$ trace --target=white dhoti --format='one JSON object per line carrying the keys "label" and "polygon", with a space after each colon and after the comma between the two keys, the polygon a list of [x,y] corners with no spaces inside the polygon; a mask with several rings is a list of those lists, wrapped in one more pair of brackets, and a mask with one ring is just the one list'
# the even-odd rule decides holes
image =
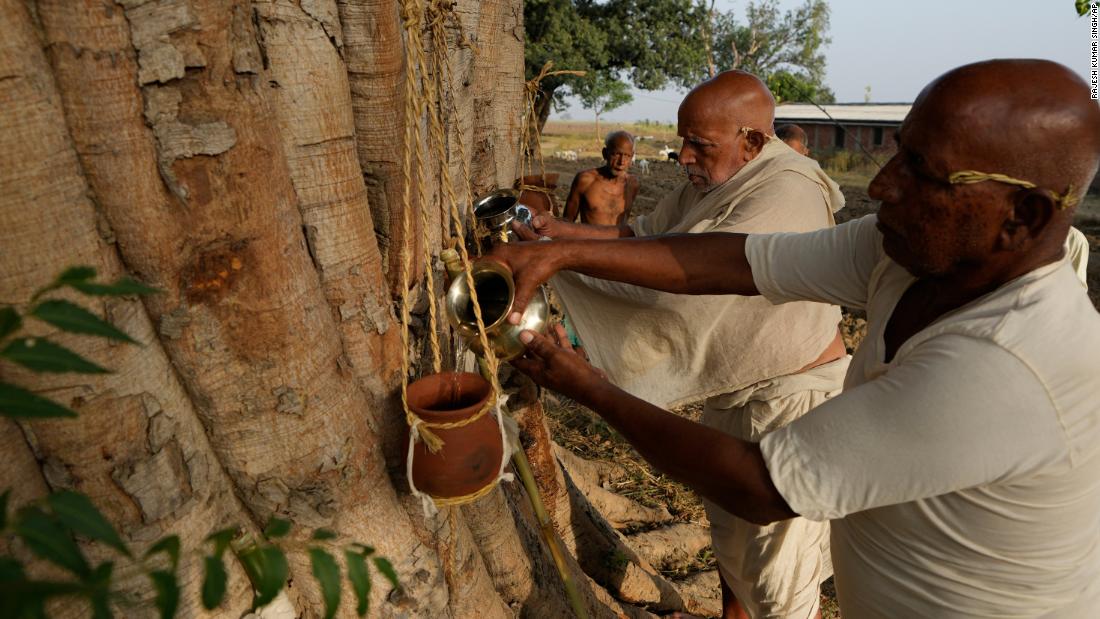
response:
{"label": "white dhoti", "polygon": [[[708,419],[725,410],[710,424],[744,439],[757,440],[763,433],[748,431],[755,427],[771,430],[792,420],[840,389],[844,371],[831,363],[801,374],[792,374],[817,359],[836,337],[840,313],[836,306],[807,302],[775,306],[761,297],[675,295],[563,271],[551,280],[595,366],[602,368],[616,385],[640,398],[668,408],[707,399]],[[636,236],[678,233],[807,231],[833,226],[833,212],[843,206],[843,195],[812,159],[799,155],[778,140],[771,139],[758,156],[725,183],[705,193],[686,183],[667,195],[650,214],[639,217],[633,224]],[[800,521],[726,534],[729,516],[713,515],[711,525],[721,530],[715,537],[715,551],[727,579],[740,584],[735,594],[749,610],[771,606],[817,608],[817,585],[829,555],[816,540],[828,529]],[[753,616],[809,617],[813,615],[757,613]],[[783,589],[797,586],[808,593],[788,596]],[[727,424],[746,424],[746,430],[727,428]],[[757,574],[761,582],[749,582],[747,574]]]}
{"label": "white dhoti", "polygon": [[[703,501],[711,526],[712,545],[724,580],[748,614],[755,619],[812,619],[819,608],[819,584],[832,575],[829,545],[829,524],[799,517],[762,526],[747,522],[725,511],[708,501]],[[710,398],[705,402],[702,423],[743,440],[759,442],[764,435],[793,421],[824,401],[840,393],[850,358],[846,357],[799,373],[765,380],[730,393]]]}

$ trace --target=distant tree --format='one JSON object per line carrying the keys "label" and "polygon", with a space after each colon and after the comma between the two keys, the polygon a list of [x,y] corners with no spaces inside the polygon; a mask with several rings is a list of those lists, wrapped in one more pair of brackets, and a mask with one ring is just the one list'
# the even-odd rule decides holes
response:
{"label": "distant tree", "polygon": [[732,12],[712,14],[713,50],[718,70],[741,69],[756,74],[766,81],[779,101],[800,101],[831,102],[835,100],[833,93],[824,85],[825,61],[823,46],[830,42],[828,35],[830,11],[826,0],[806,0],[804,4],[794,9],[781,12],[777,0],[763,0],[748,3],[745,24],[739,23]]}
{"label": "distant tree", "polygon": [[527,79],[534,78],[547,61],[554,61],[555,68],[587,71],[587,77],[555,76],[544,79],[541,84],[542,92],[536,100],[536,117],[541,128],[553,106],[561,106],[567,96],[585,90],[584,81],[598,75],[605,82],[623,80],[644,90],[657,90],[672,84],[682,87],[691,87],[705,76],[706,57],[703,32],[707,11],[703,3],[695,0],[611,0],[604,2],[589,0],[525,0],[524,7],[526,37],[525,64]]}
{"label": "distant tree", "polygon": [[629,103],[633,100],[627,84],[620,80],[608,77],[601,73],[596,73],[573,85],[572,89],[584,107],[594,112],[596,125],[595,130],[597,140],[603,139],[600,127],[600,120],[603,113],[611,111]]}

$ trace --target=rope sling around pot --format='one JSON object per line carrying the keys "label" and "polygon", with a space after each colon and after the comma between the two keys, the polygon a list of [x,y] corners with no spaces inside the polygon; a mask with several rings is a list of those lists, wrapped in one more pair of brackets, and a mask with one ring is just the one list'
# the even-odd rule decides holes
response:
{"label": "rope sling around pot", "polygon": [[[426,515],[433,515],[439,507],[463,504],[486,496],[500,480],[510,481],[514,476],[505,470],[511,457],[511,444],[508,440],[501,409],[503,402],[498,377],[498,362],[488,346],[484,324],[475,291],[471,299],[482,346],[489,351],[485,358],[491,390],[485,404],[471,418],[450,422],[429,422],[417,415],[409,405],[409,368],[410,276],[412,256],[409,247],[411,232],[413,169],[414,160],[422,180],[425,166],[420,137],[421,118],[426,114],[428,118],[427,131],[440,161],[447,161],[445,139],[438,109],[441,102],[436,82],[431,79],[421,32],[427,26],[433,37],[436,81],[442,83],[447,66],[445,22],[449,15],[457,20],[449,3],[434,1],[428,4],[421,0],[403,0],[399,8],[405,31],[406,54],[409,61],[405,63],[405,146],[401,265],[402,298],[401,331],[403,345],[401,398],[409,429],[409,438],[406,471],[411,493],[419,498]],[[446,444],[436,431],[460,428],[476,423],[488,413],[496,416],[501,452],[497,474],[490,482],[475,491],[455,496],[432,496],[417,488],[413,473],[417,442],[422,442],[430,453],[439,453]],[[429,243],[424,242],[425,274],[429,304],[429,325],[434,374],[442,372],[437,313]],[[461,239],[463,226],[448,165],[441,167],[442,185],[448,200],[452,222]],[[428,226],[427,205],[423,180],[417,184],[420,220],[425,234]],[[460,246],[461,258],[471,289],[470,260],[465,248]],[[469,174],[464,161],[464,172],[469,187]],[[446,217],[441,217],[446,228]]]}
{"label": "rope sling around pot", "polygon": [[[434,515],[438,508],[470,502],[489,494],[500,480],[510,481],[514,476],[504,470],[511,458],[528,494],[538,521],[541,536],[548,547],[575,616],[584,619],[589,616],[541,498],[525,453],[519,445],[514,421],[508,419],[516,440],[510,440],[506,432],[503,407],[506,400],[499,383],[499,362],[490,345],[477,294],[468,253],[464,243],[463,224],[449,171],[447,151],[438,107],[443,105],[438,95],[446,82],[450,95],[450,110],[458,117],[447,47],[446,24],[448,16],[457,26],[458,45],[467,44],[453,2],[446,0],[400,0],[400,14],[405,28],[406,64],[405,149],[401,264],[402,300],[401,306],[402,370],[401,397],[409,428],[409,448],[406,471],[411,493],[420,499],[426,517]],[[409,405],[409,320],[410,316],[409,287],[411,256],[408,247],[411,229],[411,198],[413,150],[419,170],[425,169],[418,139],[421,115],[428,112],[429,129],[441,163],[442,186],[447,198],[452,222],[459,240],[457,244],[476,322],[478,339],[484,352],[483,372],[490,382],[490,394],[475,416],[480,421],[488,412],[496,417],[503,452],[496,479],[477,490],[457,497],[433,497],[416,489],[413,473],[413,459],[417,441],[421,441],[431,452],[432,445],[443,450],[443,441],[433,430],[445,431],[444,427],[427,422],[412,411]],[[433,280],[430,265],[431,253],[425,242],[433,369],[438,374],[441,370]],[[435,83],[427,79],[428,69],[421,34],[428,6],[427,25],[432,38],[435,66]],[[466,188],[467,204],[473,221],[471,176],[462,139],[457,141]],[[533,112],[530,88],[539,86],[537,80],[526,83],[529,92],[523,118],[526,122]],[[427,228],[423,182],[418,188],[424,232]],[[421,90],[417,90],[417,68],[421,77]],[[457,422],[461,427],[478,421]]]}

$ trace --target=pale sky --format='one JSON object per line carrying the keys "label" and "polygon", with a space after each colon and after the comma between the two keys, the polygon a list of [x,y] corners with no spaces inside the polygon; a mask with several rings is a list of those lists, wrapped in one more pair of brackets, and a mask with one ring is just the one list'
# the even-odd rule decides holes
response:
{"label": "pale sky", "polygon": [[[992,58],[1027,57],[1050,59],[1067,65],[1087,80],[1090,61],[1090,26],[1088,16],[1078,18],[1071,0],[828,0],[831,10],[830,45],[826,46],[827,70],[826,82],[840,102],[864,102],[865,87],[870,85],[873,102],[911,102],[925,84],[949,69],[970,62]],[[673,123],[682,93],[671,89],[663,91],[634,91],[635,102],[604,115],[610,121],[659,120]],[[735,10],[741,18],[746,1],[719,0],[717,7]],[[576,103],[566,112],[577,120],[591,119],[593,114]],[[803,3],[797,0],[780,0],[784,10]],[[564,114],[553,114],[550,118],[561,118]]]}

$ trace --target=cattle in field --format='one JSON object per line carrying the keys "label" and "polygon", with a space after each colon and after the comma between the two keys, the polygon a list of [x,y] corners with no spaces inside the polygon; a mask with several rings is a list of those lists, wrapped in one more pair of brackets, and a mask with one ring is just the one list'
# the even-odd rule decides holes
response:
{"label": "cattle in field", "polygon": [[563,150],[555,152],[555,157],[562,160],[569,161],[578,161],[578,153],[574,150]]}

